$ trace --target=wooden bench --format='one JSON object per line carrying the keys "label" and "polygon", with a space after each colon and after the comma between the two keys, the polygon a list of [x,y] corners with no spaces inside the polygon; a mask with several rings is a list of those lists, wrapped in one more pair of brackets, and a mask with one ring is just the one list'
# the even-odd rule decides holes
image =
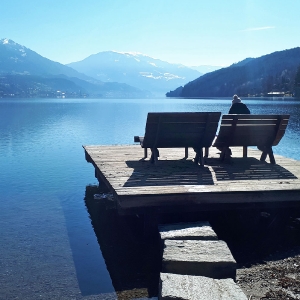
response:
{"label": "wooden bench", "polygon": [[268,154],[271,163],[275,165],[275,161],[273,153],[272,146],[276,146],[284,135],[287,125],[288,125],[289,115],[255,115],[233,114],[222,115],[220,129],[218,135],[212,147],[217,147],[221,152],[220,158],[222,162],[230,151],[229,147],[234,146],[243,146],[243,157],[247,157],[247,146],[257,146],[262,152],[260,160],[265,161]]}
{"label": "wooden bench", "polygon": [[188,147],[194,148],[196,155],[194,161],[196,163],[204,164],[203,153],[203,148],[207,148],[211,146],[217,130],[221,112],[161,112],[159,113],[148,113],[144,136],[134,136],[134,142],[139,142],[142,148],[144,148],[144,158],[147,158],[147,148],[150,148],[152,153],[151,158],[151,162],[156,163],[159,153],[158,148],[164,148],[185,147],[185,158],[188,158]]}

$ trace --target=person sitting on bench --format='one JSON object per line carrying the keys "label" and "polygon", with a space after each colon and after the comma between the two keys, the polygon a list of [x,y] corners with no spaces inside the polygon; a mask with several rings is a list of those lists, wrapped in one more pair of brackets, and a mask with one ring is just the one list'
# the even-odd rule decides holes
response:
{"label": "person sitting on bench", "polygon": [[[246,105],[247,104],[242,103],[241,99],[235,94],[233,97],[232,104],[229,110],[228,114],[250,114],[250,111]],[[230,148],[228,148],[225,154],[225,159],[228,160],[231,158],[232,152]],[[220,148],[216,148],[221,151],[224,149]]]}
{"label": "person sitting on bench", "polygon": [[250,114],[250,111],[247,106],[243,103],[242,102],[240,98],[236,95],[233,96],[232,104],[228,113],[229,114]]}

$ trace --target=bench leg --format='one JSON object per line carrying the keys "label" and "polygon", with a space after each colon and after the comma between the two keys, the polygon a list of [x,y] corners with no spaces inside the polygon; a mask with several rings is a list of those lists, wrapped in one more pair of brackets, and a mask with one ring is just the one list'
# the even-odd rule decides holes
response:
{"label": "bench leg", "polygon": [[199,160],[199,156],[198,151],[197,151],[193,161],[195,164],[198,164]]}
{"label": "bench leg", "polygon": [[259,147],[259,150],[263,151],[262,152],[261,156],[260,161],[265,161],[267,156],[269,156],[270,162],[271,164],[275,164],[276,163],[275,160],[273,152],[272,147]]}
{"label": "bench leg", "polygon": [[220,161],[224,161],[225,160],[230,161],[231,159],[231,154],[232,154],[231,150],[228,146],[224,146],[221,151],[220,160]]}
{"label": "bench leg", "polygon": [[269,156],[270,162],[270,163],[274,165],[276,163],[275,160],[273,152],[272,147],[268,147],[268,151],[267,152]]}
{"label": "bench leg", "polygon": [[199,152],[199,157],[200,165],[203,166],[204,166],[204,161],[203,152],[203,148],[202,148],[199,150],[200,154]]}
{"label": "bench leg", "polygon": [[269,154],[270,163],[272,164],[276,164],[274,156],[272,149],[271,147],[268,154]]}
{"label": "bench leg", "polygon": [[209,154],[209,147],[205,147],[205,152],[204,157],[208,158]]}
{"label": "bench leg", "polygon": [[194,160],[195,165],[196,164],[200,163],[201,166],[205,165],[204,164],[203,149],[204,148],[200,148],[198,149],[194,149],[196,153]]}
{"label": "bench leg", "polygon": [[261,155],[260,160],[261,161],[265,161],[267,156],[267,152],[264,150]]}
{"label": "bench leg", "polygon": [[185,159],[189,158],[188,157],[188,147],[185,147]]}
{"label": "bench leg", "polygon": [[147,158],[148,154],[147,152],[147,148],[144,148],[144,158]]}
{"label": "bench leg", "polygon": [[243,146],[243,158],[247,158],[247,146]]}
{"label": "bench leg", "polygon": [[151,163],[156,164],[157,160],[158,162],[159,152],[157,148],[151,148],[151,152],[152,152],[150,160]]}
{"label": "bench leg", "polygon": [[226,146],[222,148],[220,156],[220,161],[224,161],[226,153],[226,151],[228,147],[226,147]]}

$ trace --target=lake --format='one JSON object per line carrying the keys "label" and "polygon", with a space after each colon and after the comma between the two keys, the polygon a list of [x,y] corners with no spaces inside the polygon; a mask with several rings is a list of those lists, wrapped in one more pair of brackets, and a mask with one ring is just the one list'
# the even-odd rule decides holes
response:
{"label": "lake", "polygon": [[[86,200],[88,191],[99,184],[94,176],[94,167],[86,162],[82,145],[104,145],[133,144],[133,135],[143,135],[148,112],[215,111],[228,112],[231,103],[229,99],[87,99],[0,99],[0,232],[0,273],[1,299],[117,299],[115,292],[115,283],[112,279],[112,267],[108,268],[108,261],[104,256],[101,232],[96,235],[95,218],[93,222],[93,211],[89,211]],[[253,114],[291,114],[287,131],[280,144],[273,149],[275,153],[298,160],[300,132],[300,101],[292,99],[248,99],[244,101]]]}

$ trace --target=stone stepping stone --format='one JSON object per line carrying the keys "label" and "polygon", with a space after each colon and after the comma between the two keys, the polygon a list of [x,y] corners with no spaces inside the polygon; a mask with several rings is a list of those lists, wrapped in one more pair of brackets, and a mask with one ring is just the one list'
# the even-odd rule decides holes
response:
{"label": "stone stepping stone", "polygon": [[162,264],[162,272],[167,273],[172,273],[186,275],[194,275],[210,277],[216,279],[231,278],[235,280],[236,276],[236,263],[227,245],[224,241],[186,240],[165,240],[164,244]]}
{"label": "stone stepping stone", "polygon": [[231,300],[246,300],[248,299],[239,286],[231,279],[214,279],[201,276],[182,275],[165,273],[160,273],[159,294],[159,299],[162,300]]}
{"label": "stone stepping stone", "polygon": [[208,222],[200,222],[180,223],[159,225],[159,233],[162,240],[170,239],[187,240],[219,240],[216,234]]}

